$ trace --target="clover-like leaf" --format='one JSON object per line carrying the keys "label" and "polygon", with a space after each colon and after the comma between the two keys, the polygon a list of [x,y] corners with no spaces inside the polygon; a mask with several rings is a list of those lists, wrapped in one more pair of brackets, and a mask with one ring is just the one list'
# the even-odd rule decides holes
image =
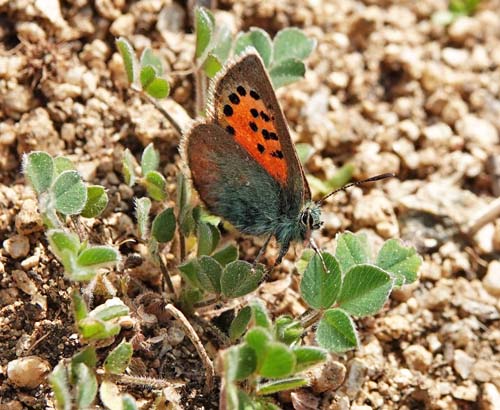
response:
{"label": "clover-like leaf", "polygon": [[217,73],[219,72],[222,67],[222,64],[218,57],[211,53],[209,53],[203,64],[203,68],[206,74],[209,78],[214,78]]}
{"label": "clover-like leaf", "polygon": [[293,28],[285,28],[277,33],[274,39],[274,64],[289,59],[294,59],[303,60],[307,58],[315,48],[316,41],[307,37],[301,29]]}
{"label": "clover-like leaf", "polygon": [[124,394],[122,397],[122,410],[138,410],[138,408],[136,402],[132,396],[128,394]]}
{"label": "clover-like leaf", "polygon": [[277,342],[269,342],[265,349],[264,357],[258,371],[261,376],[267,378],[280,378],[288,376],[293,372],[296,362],[294,354],[291,351],[288,346],[283,343]]}
{"label": "clover-like leaf", "polygon": [[54,163],[52,157],[45,152],[39,151],[35,151],[28,154],[23,157],[23,171],[31,184],[38,195],[48,190],[52,184],[54,173]]}
{"label": "clover-like leaf", "polygon": [[215,24],[213,15],[206,9],[202,7],[195,8],[195,20],[196,42],[195,57],[198,59],[203,56],[212,40],[212,38],[214,31],[214,24]]}
{"label": "clover-like leaf", "polygon": [[245,332],[252,317],[252,311],[250,306],[246,306],[239,311],[237,315],[233,320],[230,326],[229,331],[229,336],[233,342],[234,341],[241,337]]}
{"label": "clover-like leaf", "polygon": [[81,252],[78,256],[76,261],[79,266],[82,267],[95,269],[113,266],[120,261],[121,257],[119,252],[115,249],[109,246],[101,245],[99,246],[95,246],[89,247]]}
{"label": "clover-like leaf", "polygon": [[292,348],[292,351],[295,356],[296,361],[295,372],[300,372],[308,368],[317,364],[325,361],[327,357],[327,353],[324,349],[313,346],[296,346]]}
{"label": "clover-like leaf", "polygon": [[50,375],[48,379],[52,390],[54,392],[55,404],[57,410],[71,410],[72,407],[70,387],[68,382],[67,371],[66,367],[62,360],[54,369]]}
{"label": "clover-like leaf", "polygon": [[90,312],[89,316],[100,320],[107,321],[119,317],[127,315],[129,312],[129,308],[125,305],[121,299],[115,297],[111,299],[108,299],[105,303],[100,305]]}
{"label": "clover-like leaf", "polygon": [[135,170],[135,160],[132,154],[129,149],[124,150],[123,163],[123,167],[122,171],[124,176],[125,183],[131,187],[135,184],[136,179]]}
{"label": "clover-like leaf", "polygon": [[155,171],[150,171],[145,175],[144,180],[144,184],[149,196],[153,199],[159,201],[163,201],[166,197],[166,181],[164,177],[159,172]]}
{"label": "clover-like leaf", "polygon": [[252,27],[248,32],[239,34],[236,39],[234,52],[235,51],[236,56],[246,51],[250,47],[254,47],[261,57],[266,67],[270,65],[273,57],[272,55],[273,51],[271,38],[267,32],[257,27]]}
{"label": "clover-like leaf", "polygon": [[208,256],[204,255],[198,259],[198,264],[199,268],[197,274],[198,280],[202,286],[203,289],[208,292],[217,294],[221,292],[221,284],[220,284],[223,267],[214,259]]}
{"label": "clover-like leaf", "polygon": [[134,83],[136,78],[136,69],[137,63],[136,58],[133,47],[131,45],[125,38],[121,37],[116,41],[116,45],[122,57],[124,64],[125,71],[128,79],[129,83]]}
{"label": "clover-like leaf", "polygon": [[64,171],[69,170],[75,170],[75,167],[73,163],[68,157],[62,156],[58,156],[53,160],[54,162],[54,169],[55,175],[58,175]]}
{"label": "clover-like leaf", "polygon": [[79,250],[81,245],[78,236],[74,233],[65,231],[61,229],[53,229],[48,231],[47,235],[52,252],[59,258],[61,258],[64,251],[68,251],[76,256]]}
{"label": "clover-like leaf", "polygon": [[412,247],[405,247],[396,239],[390,239],[384,243],[377,256],[376,265],[385,270],[395,275],[395,285],[400,286],[414,282],[417,278],[418,271],[422,262],[421,258]]}
{"label": "clover-like leaf", "polygon": [[210,255],[216,248],[220,239],[220,233],[216,227],[211,224],[199,221],[198,226],[198,249],[197,254],[198,256],[205,255]]}
{"label": "clover-like leaf", "polygon": [[249,304],[252,310],[253,320],[255,322],[255,326],[259,326],[269,330],[272,326],[272,322],[269,316],[269,314],[263,302],[259,299],[255,298],[255,299],[251,300]]}
{"label": "clover-like leaf", "polygon": [[382,308],[388,297],[393,286],[393,281],[391,277],[388,273],[376,266],[367,264],[362,264],[351,267],[344,276],[341,292],[337,300],[338,305],[347,312],[355,316],[362,317],[376,313]]}
{"label": "clover-like leaf", "polygon": [[226,370],[226,377],[231,381],[244,380],[254,372],[256,367],[256,357],[255,352],[251,347],[246,344],[241,344],[243,345],[233,346],[227,350],[224,355],[224,362]]}
{"label": "clover-like leaf", "polygon": [[152,236],[160,243],[165,243],[171,241],[174,237],[176,225],[176,221],[173,208],[167,208],[158,214],[154,219],[152,225]]}
{"label": "clover-like leaf", "polygon": [[141,168],[143,175],[146,175],[148,172],[157,170],[159,166],[160,160],[160,156],[158,150],[155,149],[153,143],[149,143],[146,147],[143,152],[141,159]]}
{"label": "clover-like leaf", "polygon": [[238,249],[235,245],[231,244],[228,244],[213,254],[212,257],[220,263],[223,267],[227,265],[229,263],[234,261],[238,259]]}
{"label": "clover-like leaf", "polygon": [[[310,261],[302,277],[300,285],[301,295],[308,305],[316,309],[327,309],[333,304],[340,290],[341,284],[341,274],[339,264],[335,258],[330,254],[326,252],[321,252],[323,262],[318,254],[314,255]],[[326,264],[327,271],[324,269]]]}
{"label": "clover-like leaf", "polygon": [[153,68],[156,75],[159,76],[163,75],[163,66],[160,58],[154,54],[152,50],[148,47],[146,48],[145,48],[141,56],[140,62],[141,66],[141,68],[147,67],[148,66]]}
{"label": "clover-like leaf", "polygon": [[299,321],[291,318],[290,316],[285,315],[278,317],[275,321],[275,330],[276,338],[280,341],[290,346],[291,345],[297,343],[304,332],[304,328]]}
{"label": "clover-like leaf", "polygon": [[214,42],[214,47],[211,51],[212,54],[217,57],[220,62],[223,63],[226,61],[229,56],[231,50],[232,42],[232,35],[231,30],[227,24],[218,24],[214,37],[213,44]]}
{"label": "clover-like leaf", "polygon": [[138,229],[141,239],[146,240],[149,229],[149,214],[151,207],[151,201],[148,197],[143,197],[135,200],[135,213],[138,225]]}
{"label": "clover-like leaf", "polygon": [[245,337],[245,341],[254,351],[256,355],[256,366],[258,370],[263,362],[267,354],[267,347],[270,342],[271,344],[272,338],[271,333],[267,329],[260,327],[253,327],[246,333]]}
{"label": "clover-like leaf", "polygon": [[94,401],[97,394],[98,385],[96,377],[92,370],[87,367],[84,363],[79,363],[74,366],[76,378],[76,402],[77,406],[81,409],[88,408]]}
{"label": "clover-like leaf", "polygon": [[164,99],[169,95],[170,91],[170,85],[166,79],[159,77],[155,77],[144,89],[150,96],[156,99]]}
{"label": "clover-like leaf", "polygon": [[306,67],[302,61],[295,59],[286,59],[272,66],[269,72],[270,78],[271,76],[272,83],[275,88],[279,88],[300,80],[304,77],[306,71]]}
{"label": "clover-like leaf", "polygon": [[91,185],[87,187],[87,200],[83,209],[81,212],[81,216],[88,218],[93,218],[99,215],[103,212],[106,207],[108,203],[108,197],[106,191],[104,187],[99,185]]}
{"label": "clover-like leaf", "polygon": [[132,343],[123,341],[109,353],[104,363],[104,368],[107,373],[114,374],[122,374],[128,366],[133,353]]}
{"label": "clover-like leaf", "polygon": [[140,79],[141,85],[144,90],[146,90],[148,86],[152,83],[155,78],[157,78],[156,75],[154,68],[151,66],[145,66],[141,68],[140,75]]}
{"label": "clover-like leaf", "polygon": [[240,260],[229,263],[224,270],[221,279],[221,290],[224,296],[228,298],[234,298],[243,296],[257,289],[258,286],[264,275],[264,270],[262,265],[253,266],[253,265],[245,261],[238,261]]}
{"label": "clover-like leaf", "polygon": [[67,215],[72,215],[79,214],[83,209],[85,205],[87,197],[87,192],[86,187],[81,177],[77,171],[69,170],[61,173],[54,182],[52,189],[56,210],[61,213]]}
{"label": "clover-like leaf", "polygon": [[257,395],[265,395],[274,394],[282,391],[293,390],[303,387],[308,385],[308,380],[304,378],[296,377],[292,377],[294,378],[289,378],[272,381],[265,383],[257,385],[256,390]]}
{"label": "clover-like leaf", "polygon": [[354,349],[358,346],[359,343],[357,333],[351,317],[346,312],[341,309],[336,308],[325,311],[325,312],[318,325],[316,333],[316,339],[319,345],[320,346],[332,352],[339,353]]}
{"label": "clover-like leaf", "polygon": [[346,232],[338,235],[337,242],[336,253],[335,255],[340,265],[341,269],[344,274],[354,265],[359,264],[368,263],[370,260],[370,251],[366,235],[356,235],[350,232]]}
{"label": "clover-like leaf", "polygon": [[83,363],[87,365],[90,369],[95,368],[97,362],[97,357],[96,350],[94,346],[89,346],[75,354],[71,359],[71,365],[73,366],[79,363]]}

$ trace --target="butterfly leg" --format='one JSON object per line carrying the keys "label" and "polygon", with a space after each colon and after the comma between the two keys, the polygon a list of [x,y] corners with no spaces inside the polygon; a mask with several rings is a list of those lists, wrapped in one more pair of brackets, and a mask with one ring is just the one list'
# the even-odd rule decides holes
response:
{"label": "butterfly leg", "polygon": [[328,272],[325,261],[324,260],[320,250],[318,246],[312,237],[312,235],[309,239],[309,242],[311,246],[315,252],[319,257],[324,268],[325,272]]}
{"label": "butterfly leg", "polygon": [[254,268],[264,254],[271,239],[273,235],[273,233],[271,233],[267,238],[265,242],[259,251],[253,263]]}
{"label": "butterfly leg", "polygon": [[274,266],[276,266],[280,264],[283,258],[286,254],[288,251],[290,244],[290,243],[286,244],[283,244],[280,249],[279,255],[274,264]]}

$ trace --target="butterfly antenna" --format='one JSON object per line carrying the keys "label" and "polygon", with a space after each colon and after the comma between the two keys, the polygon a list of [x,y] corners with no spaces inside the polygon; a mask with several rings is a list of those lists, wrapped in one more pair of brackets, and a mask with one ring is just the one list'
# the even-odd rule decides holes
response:
{"label": "butterfly antenna", "polygon": [[385,173],[362,180],[347,184],[340,188],[336,189],[330,193],[325,196],[316,203],[321,206],[325,201],[327,199],[332,196],[341,191],[345,191],[349,188],[371,182],[373,182],[388,178],[395,177],[395,173]]}

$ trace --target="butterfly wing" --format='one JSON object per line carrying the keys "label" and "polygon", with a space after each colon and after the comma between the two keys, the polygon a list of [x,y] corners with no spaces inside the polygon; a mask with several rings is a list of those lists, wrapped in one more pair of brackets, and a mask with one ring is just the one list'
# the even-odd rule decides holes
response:
{"label": "butterfly wing", "polygon": [[288,204],[301,205],[311,197],[310,191],[292,141],[290,135],[286,121],[263,63],[259,55],[251,51],[243,56],[217,77],[213,92],[213,116],[218,124],[233,136],[235,142],[247,151],[266,172],[286,191]]}
{"label": "butterfly wing", "polygon": [[233,136],[216,124],[201,124],[196,125],[187,133],[182,146],[184,159],[188,163],[191,173],[192,182],[200,197],[210,212],[223,217],[233,224],[236,228],[245,233],[256,235],[261,235],[273,232],[279,216],[282,191],[278,182],[267,173],[251,156],[245,149],[235,142]]}

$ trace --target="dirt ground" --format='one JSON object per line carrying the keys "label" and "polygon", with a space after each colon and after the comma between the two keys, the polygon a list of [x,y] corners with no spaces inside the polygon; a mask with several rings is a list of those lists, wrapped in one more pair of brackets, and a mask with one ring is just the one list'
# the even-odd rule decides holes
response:
{"label": "dirt ground", "polygon": [[[309,59],[306,79],[278,91],[295,142],[309,143],[315,148],[305,171],[321,179],[330,177],[347,161],[356,164],[356,179],[393,171],[397,178],[339,194],[323,208],[325,225],[315,238],[324,249],[333,250],[335,232],[365,230],[374,244],[397,236],[416,247],[424,259],[418,283],[395,292],[386,308],[375,317],[357,321],[361,339],[360,350],[333,357],[336,368],[347,372],[339,387],[318,395],[308,388],[278,398],[283,408],[310,409],[500,409],[500,198],[500,0],[482,1],[475,15],[458,19],[448,26],[436,23],[432,15],[447,8],[447,0],[310,0],[220,1],[218,6],[237,30],[258,26],[273,35],[282,28],[296,25],[317,40],[317,47]],[[53,398],[44,376],[63,358],[70,358],[80,347],[72,318],[70,292],[75,285],[64,279],[61,266],[48,249],[34,195],[20,171],[22,154],[36,149],[71,157],[86,181],[107,187],[110,202],[102,218],[79,222],[93,243],[116,244],[126,261],[145,250],[135,242],[133,199],[142,189],[124,185],[120,162],[125,147],[138,157],[150,141],[161,151],[162,173],[167,176],[172,199],[179,158],[179,135],[154,107],[129,90],[113,40],[120,35],[127,37],[138,51],[150,45],[163,59],[169,72],[190,70],[195,42],[186,3],[167,0],[0,0],[0,245],[0,392],[0,409],[53,408]],[[159,271],[146,267],[127,268],[127,263],[109,278],[131,275],[135,280],[127,298],[139,327],[120,333],[135,344],[130,374],[160,378],[177,384],[169,392],[170,408],[217,409],[218,391],[203,396],[203,369],[194,348],[170,317],[155,316],[145,308],[157,302]],[[300,315],[306,309],[298,296],[299,277],[294,267],[302,248],[297,245],[258,292],[273,314]],[[195,83],[191,74],[169,75],[172,86],[171,99],[163,105],[182,123],[186,112],[193,116]],[[8,363],[23,356],[33,356],[43,370],[33,388],[16,384],[7,374]],[[119,385],[137,399],[142,408],[150,408],[157,392],[150,388]],[[217,338],[197,322],[193,323],[211,355],[219,348]],[[237,236],[242,256],[251,260],[261,241]],[[274,246],[267,254],[268,262],[277,256]],[[102,358],[109,349],[99,349]]]}

